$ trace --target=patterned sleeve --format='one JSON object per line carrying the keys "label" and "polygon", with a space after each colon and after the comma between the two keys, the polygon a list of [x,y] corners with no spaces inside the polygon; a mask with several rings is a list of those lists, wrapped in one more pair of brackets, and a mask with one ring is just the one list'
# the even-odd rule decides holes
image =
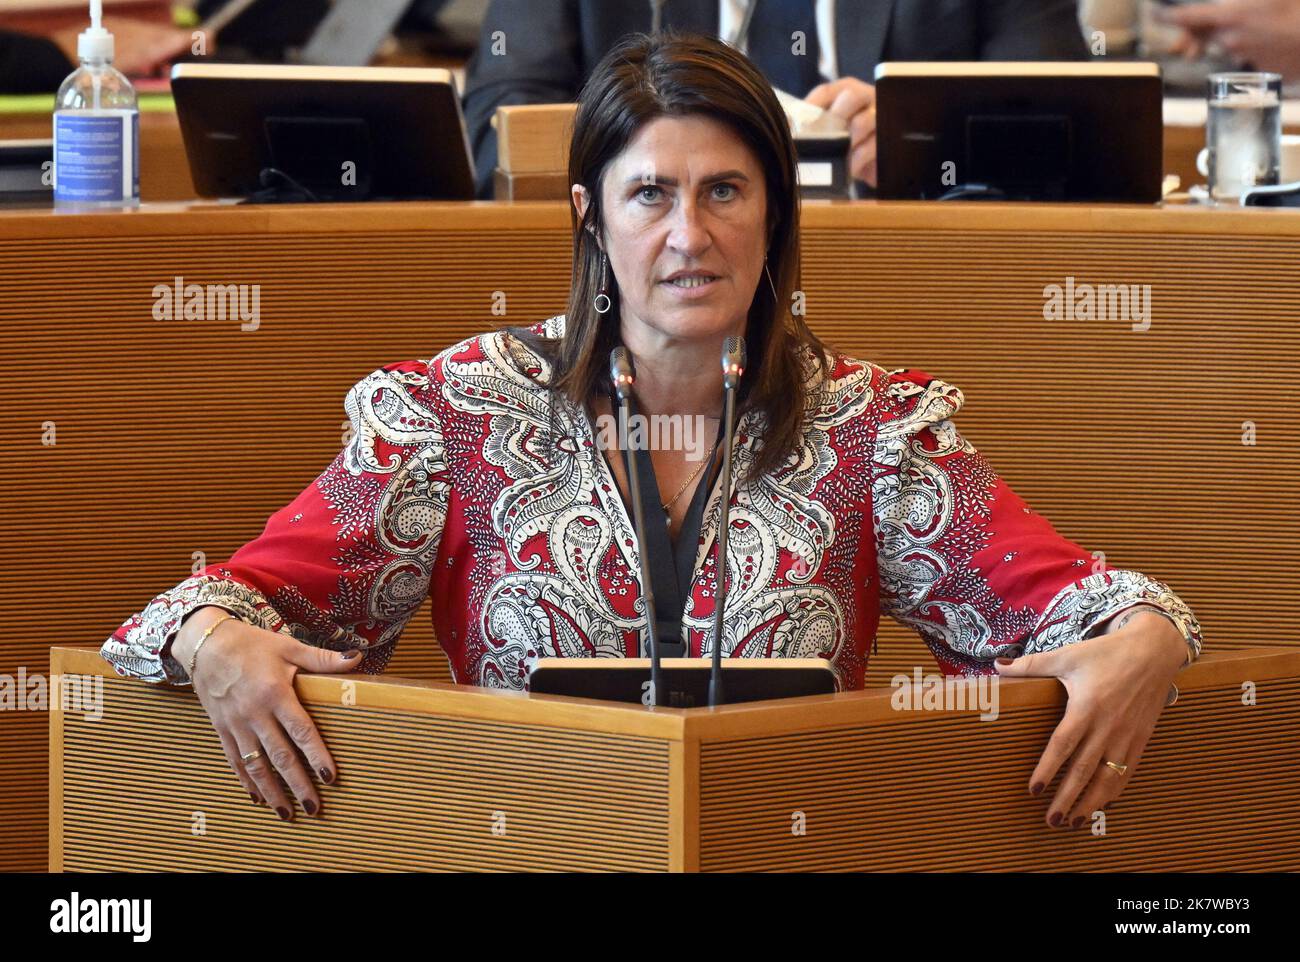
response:
{"label": "patterned sleeve", "polygon": [[1056,531],[1047,519],[1030,508],[961,434],[950,419],[963,405],[962,391],[919,370],[878,371],[878,431],[873,450],[872,493],[882,609],[897,621],[918,631],[947,674],[991,673],[993,658],[1048,650],[1094,636],[1114,615],[1141,603],[1159,608],[1182,632],[1193,660],[1201,651],[1201,628],[1192,611],[1168,586],[1133,570],[1111,568]]}
{"label": "patterned sleeve", "polygon": [[189,613],[205,605],[223,608],[242,620],[317,647],[367,650],[357,670],[372,673],[382,671],[402,630],[426,596],[443,529],[449,490],[430,362],[408,361],[385,366],[359,381],[344,398],[352,435],[336,458],[292,503],[270,516],[262,533],[222,563],[212,564],[158,596],[124,622],[101,647],[101,654],[120,674],[155,683],[190,684],[185,670],[169,653],[169,643]]}

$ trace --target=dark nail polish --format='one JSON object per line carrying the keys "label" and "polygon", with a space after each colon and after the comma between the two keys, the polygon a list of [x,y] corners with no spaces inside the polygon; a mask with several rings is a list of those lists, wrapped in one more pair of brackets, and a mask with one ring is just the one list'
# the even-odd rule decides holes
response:
{"label": "dark nail polish", "polygon": [[334,775],[332,771],[325,767],[319,768],[319,773],[323,781],[328,784],[332,784],[334,780]]}
{"label": "dark nail polish", "polygon": [[1049,824],[1054,827],[1058,826],[1063,818],[1060,812],[1054,812],[1049,817]]}
{"label": "dark nail polish", "polygon": [[1040,782],[1035,782],[1031,787],[1031,793],[1034,795],[1040,795],[1044,788],[1044,783]]}
{"label": "dark nail polish", "polygon": [[316,815],[318,808],[317,804],[313,799],[307,798],[302,803],[304,809],[308,815]]}
{"label": "dark nail polish", "polygon": [[280,818],[284,820],[289,820],[291,816],[290,810],[283,806],[279,806],[276,810]]}
{"label": "dark nail polish", "polygon": [[1071,821],[1070,825],[1071,829],[1079,827],[1084,821],[1084,816],[1080,815],[1081,816],[1077,816]]}
{"label": "dark nail polish", "polygon": [[341,658],[345,660],[349,660],[355,657],[361,653],[359,649],[351,649],[341,654]]}
{"label": "dark nail polish", "polygon": [[996,664],[1004,666],[1009,665],[1013,662],[1014,659],[1007,657],[999,657],[995,659]]}
{"label": "dark nail polish", "polygon": [[262,802],[261,798],[255,793],[250,791],[249,794],[250,799],[256,804],[260,805]]}

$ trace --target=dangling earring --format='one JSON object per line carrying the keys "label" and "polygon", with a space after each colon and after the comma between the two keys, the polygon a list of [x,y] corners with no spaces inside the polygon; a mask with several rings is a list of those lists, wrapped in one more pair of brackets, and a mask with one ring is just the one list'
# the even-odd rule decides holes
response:
{"label": "dangling earring", "polygon": [[594,309],[601,314],[607,313],[613,305],[608,292],[608,259],[606,254],[602,251],[602,271],[600,287],[594,301]]}
{"label": "dangling earring", "polygon": [[765,256],[764,270],[768,280],[771,291],[772,290],[774,302],[778,301],[778,296],[768,266],[767,258]]}

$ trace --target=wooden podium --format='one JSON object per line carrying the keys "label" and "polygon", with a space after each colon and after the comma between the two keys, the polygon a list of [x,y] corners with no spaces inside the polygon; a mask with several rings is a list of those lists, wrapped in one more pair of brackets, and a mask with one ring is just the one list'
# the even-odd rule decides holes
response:
{"label": "wooden podium", "polygon": [[[97,643],[157,594],[190,575],[197,558],[227,559],[337,455],[346,426],[341,398],[357,380],[384,363],[432,356],[460,339],[508,323],[534,322],[565,310],[571,264],[570,208],[561,203],[465,203],[144,206],[135,212],[69,218],[49,211],[0,211],[1,421],[10,443],[8,503],[22,534],[0,543],[0,675],[48,673],[50,645]],[[1296,211],[989,204],[936,204],[809,201],[802,214],[802,279],[812,328],[839,350],[890,367],[916,367],[961,387],[968,403],[954,422],[1020,496],[1087,551],[1104,551],[1107,566],[1136,569],[1173,587],[1200,619],[1211,652],[1269,644],[1300,646],[1300,593],[1287,588],[1300,536],[1300,512],[1272,509],[1293,485],[1300,447],[1300,285],[1289,280],[1300,260],[1300,215]],[[47,719],[42,711],[0,712],[0,870],[37,871],[47,867]],[[262,323],[254,333],[229,320],[159,322],[151,316],[151,290],[180,276],[189,284],[260,284]],[[1044,290],[1066,281],[1151,285],[1153,323],[1144,333],[1125,321],[1067,323],[1043,318]],[[388,669],[396,676],[448,680],[426,604],[408,625]],[[866,682],[874,687],[933,659],[916,632],[885,618]],[[56,425],[59,444],[39,444],[45,422]],[[497,292],[508,293],[509,316],[493,314]]]}
{"label": "wooden podium", "polygon": [[103,693],[96,708],[50,712],[50,869],[54,871],[293,871],[514,870],[1227,871],[1300,870],[1300,649],[1258,648],[1206,655],[1180,675],[1181,699],[1164,713],[1131,786],[1106,812],[1104,828],[1052,829],[1043,822],[1050,795],[1029,796],[1027,779],[1063,709],[1064,691],[1053,678],[1001,681],[996,719],[982,721],[980,710],[895,710],[892,688],[709,709],[661,709],[371,676],[298,676],[296,688],[340,766],[339,782],[321,789],[323,816],[285,822],[251,802],[228,767],[206,715],[192,692],[120,679],[91,648],[55,647],[52,671]]}

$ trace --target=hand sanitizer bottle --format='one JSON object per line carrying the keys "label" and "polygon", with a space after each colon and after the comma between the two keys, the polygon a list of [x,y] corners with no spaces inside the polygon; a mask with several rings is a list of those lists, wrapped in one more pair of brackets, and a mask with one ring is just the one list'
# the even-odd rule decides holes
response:
{"label": "hand sanitizer bottle", "polygon": [[55,208],[85,210],[139,206],[138,157],[139,116],[135,91],[125,76],[113,67],[114,36],[101,26],[102,0],[90,0],[91,26],[77,37],[80,66],[62,84],[57,94],[53,120]]}

